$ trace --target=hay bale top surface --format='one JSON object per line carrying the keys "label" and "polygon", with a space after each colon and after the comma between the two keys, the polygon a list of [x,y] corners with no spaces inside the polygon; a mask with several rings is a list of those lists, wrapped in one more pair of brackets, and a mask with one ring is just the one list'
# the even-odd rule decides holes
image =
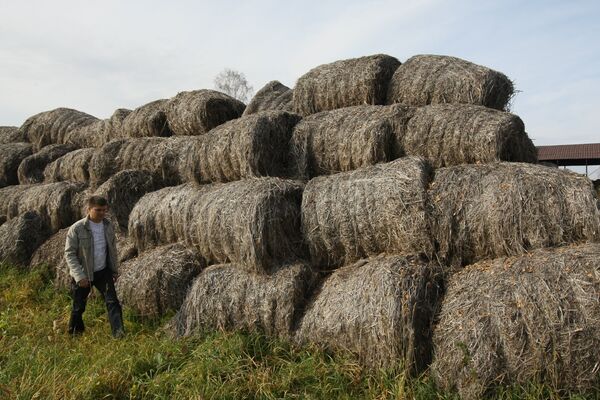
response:
{"label": "hay bale top surface", "polygon": [[245,108],[245,104],[238,100],[221,92],[207,89],[181,92],[169,100],[167,110],[169,123],[174,134],[188,136],[201,135],[209,131],[215,127],[223,123],[241,116]]}
{"label": "hay bale top surface", "polygon": [[246,116],[261,111],[275,110],[292,111],[293,109],[293,90],[276,80],[269,82],[256,93],[244,111],[243,115]]}
{"label": "hay bale top surface", "polygon": [[69,133],[74,130],[93,123],[97,122],[98,118],[77,110],[66,108],[58,108],[53,110],[39,113],[27,119],[20,129],[33,145],[36,151],[50,144],[66,144]]}
{"label": "hay bale top surface", "polygon": [[349,350],[357,355],[362,364],[372,367],[391,367],[401,365],[409,371],[420,372],[428,365],[432,356],[431,335],[434,315],[438,308],[441,291],[442,268],[438,265],[431,263],[418,256],[380,256],[368,259],[364,259],[335,271],[325,279],[315,293],[300,324],[297,334],[297,341],[318,343],[333,349]]}
{"label": "hay bale top surface", "polygon": [[39,183],[44,180],[44,170],[48,164],[76,149],[75,145],[69,144],[56,144],[46,146],[37,152],[23,159],[20,164],[18,170],[19,184],[26,184]]}
{"label": "hay bale top surface", "polygon": [[497,162],[489,164],[455,166],[438,169],[429,192],[433,212],[434,232],[439,249],[438,256],[448,264],[458,266],[469,264],[480,260],[524,253],[532,249],[586,241],[600,241],[600,216],[591,182],[584,176],[571,172],[534,164]]}
{"label": "hay bale top surface", "polygon": [[418,55],[410,58],[396,70],[391,80],[387,96],[387,104],[396,103],[415,106],[444,103],[463,103],[480,105],[501,110],[506,109],[509,102],[514,92],[513,84],[504,74],[459,58],[440,55]]}
{"label": "hay bale top surface", "polygon": [[487,260],[468,266],[450,278],[439,321],[434,334],[435,356],[432,372],[439,386],[445,390],[458,389],[462,398],[477,399],[498,385],[525,384],[540,380],[558,390],[587,390],[597,388],[598,364],[600,357],[600,302],[600,244],[581,245],[537,250],[522,256]]}
{"label": "hay bale top surface", "polygon": [[407,124],[406,130],[400,139],[400,145],[404,153],[426,157],[436,168],[461,164],[487,163],[496,161],[537,162],[537,150],[525,131],[524,123],[517,115],[476,105],[462,104],[435,104],[415,109],[414,114]]}
{"label": "hay bale top surface", "polygon": [[125,110],[112,115],[116,118],[113,122],[115,126],[114,129],[120,129],[120,133],[115,137],[166,137],[172,135],[167,119],[166,112],[168,99],[160,99],[148,103],[137,108],[132,111]]}
{"label": "hay bale top surface", "polygon": [[304,116],[327,110],[364,104],[385,104],[388,85],[390,79],[400,64],[396,58],[382,54],[336,61],[328,64],[324,64],[312,69],[298,79],[293,95],[294,111]]}
{"label": "hay bale top surface", "polygon": [[44,181],[47,182],[70,181],[77,182],[89,182],[89,165],[95,152],[95,148],[85,148],[72,151],[55,160],[46,166],[44,170]]}
{"label": "hay bale top surface", "polygon": [[27,138],[24,134],[18,127],[10,126],[0,126],[0,145],[3,144],[22,142],[27,142]]}

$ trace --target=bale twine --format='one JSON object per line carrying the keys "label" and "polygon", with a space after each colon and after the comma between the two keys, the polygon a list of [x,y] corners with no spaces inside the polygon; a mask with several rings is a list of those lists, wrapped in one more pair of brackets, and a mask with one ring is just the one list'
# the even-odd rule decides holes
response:
{"label": "bale twine", "polygon": [[23,159],[18,168],[17,175],[18,173],[19,184],[29,184],[44,182],[44,171],[47,165],[70,152],[76,149],[76,147],[70,144],[57,144],[46,146],[39,151]]}
{"label": "bale twine", "polygon": [[130,169],[149,171],[154,174],[157,180],[161,180],[166,185],[180,183],[178,172],[178,161],[177,146],[173,147],[171,142],[167,138],[153,137],[145,137],[143,138],[133,138],[114,140],[106,144],[96,151],[90,163],[90,180],[92,185],[96,187],[102,184],[119,171]]}
{"label": "bale twine", "polygon": [[352,106],[366,104],[370,105],[385,104],[389,81],[400,63],[396,58],[386,55],[378,54],[370,56],[344,60],[318,66],[299,78],[295,87],[293,95],[294,111],[304,116],[323,111]]}
{"label": "bale twine", "polygon": [[338,269],[325,279],[313,296],[299,325],[295,340],[301,343],[312,342],[334,350],[345,350],[354,353],[362,364],[372,368],[401,367],[412,373],[422,372],[429,364],[432,356],[431,336],[434,316],[438,307],[442,290],[441,267],[416,256],[378,256]]}
{"label": "bale twine", "polygon": [[32,254],[38,246],[42,244],[50,234],[48,230],[45,226],[42,219],[36,212],[28,211],[0,225],[0,264],[3,263],[24,267],[28,265]]}
{"label": "bale twine", "polygon": [[541,382],[559,390],[585,391],[597,388],[600,349],[600,244],[589,244],[553,249],[540,249],[523,256],[483,261],[467,267],[450,278],[448,289],[443,302],[439,320],[434,332],[434,361],[431,368],[435,381],[445,390],[457,389],[463,399],[478,399],[499,385]]}
{"label": "bale twine", "polygon": [[139,199],[146,193],[157,190],[161,187],[160,183],[156,180],[151,172],[142,170],[125,170],[117,173],[95,190],[94,194],[105,197],[108,201],[111,213],[115,217],[119,227],[126,230],[128,225],[129,214]]}
{"label": "bale twine", "polygon": [[600,241],[600,216],[591,182],[583,176],[574,173],[534,164],[497,162],[490,164],[457,166],[438,169],[429,194],[432,206],[433,230],[438,248],[438,255],[445,263],[455,266],[465,265],[484,259],[521,254],[533,249],[584,241]]}
{"label": "bale twine", "polygon": [[35,151],[39,151],[41,148],[51,144],[63,144],[67,143],[69,133],[84,126],[98,122],[97,118],[83,112],[67,108],[58,108],[53,110],[40,113],[33,116],[27,119],[20,129],[34,146]]}
{"label": "bale twine", "polygon": [[198,140],[197,152],[193,155],[196,162],[196,180],[201,183],[233,181],[252,177],[271,176],[284,177],[289,174],[288,158],[290,138],[294,127],[301,117],[297,115],[283,111],[264,111],[227,122],[213,129]]}
{"label": "bale twine", "polygon": [[308,179],[316,176],[348,171],[382,162],[386,162],[394,158],[396,136],[402,136],[408,120],[412,114],[412,109],[400,105],[388,106],[374,106],[362,105],[317,113],[304,118],[295,126],[290,146],[292,165],[292,172],[297,178]]}
{"label": "bale twine", "polygon": [[33,148],[31,144],[27,143],[9,143],[7,144],[0,144],[0,188],[3,187],[13,185],[18,185],[19,182],[18,177],[18,169],[21,162],[33,153]]}
{"label": "bale twine", "polygon": [[117,137],[165,137],[173,135],[167,119],[166,109],[168,105],[168,100],[164,99],[160,99],[151,102],[137,108],[126,115],[122,122],[120,128],[122,133]]}
{"label": "bale twine", "polygon": [[18,127],[10,126],[0,126],[0,145],[12,143],[18,143],[27,142],[28,140],[24,133]]}
{"label": "bale twine", "polygon": [[174,135],[181,135],[188,136],[201,135],[208,132],[215,127],[235,118],[239,118],[243,113],[245,106],[242,102],[218,91],[204,89],[179,93],[168,101],[167,108],[167,114],[169,123]]}
{"label": "bale twine", "polygon": [[452,104],[438,104],[418,108],[408,123],[404,136],[400,138],[400,147],[406,154],[426,157],[434,167],[440,167],[473,163],[487,163],[497,161],[504,161],[537,162],[537,150],[525,131],[524,124],[518,116],[509,113],[474,105]]}
{"label": "bale twine", "polygon": [[44,181],[49,182],[70,181],[88,183],[90,179],[89,167],[93,155],[96,149],[91,148],[83,148],[68,153],[58,158],[46,166],[44,170]]}
{"label": "bale twine", "polygon": [[410,58],[396,70],[390,82],[387,97],[387,104],[398,103],[406,105],[421,106],[430,104],[453,103],[463,103],[480,105],[500,110],[505,110],[514,92],[513,83],[504,74],[476,64],[454,57],[435,55],[418,55]]}
{"label": "bale twine", "polygon": [[0,204],[0,216],[4,216],[8,220],[16,217],[28,211],[37,211],[44,224],[53,234],[62,228],[70,226],[76,219],[72,209],[72,199],[77,192],[83,190],[83,184],[67,182],[58,182],[56,183],[38,184],[11,186],[0,189],[0,197],[3,201]]}
{"label": "bale twine", "polygon": [[166,329],[176,336],[187,336],[207,330],[233,330],[256,331],[272,337],[291,338],[297,320],[302,311],[315,277],[308,265],[299,262],[281,267],[275,274],[269,276],[247,273],[241,266],[229,264],[211,266],[202,272],[195,280],[179,311]]}
{"label": "bale twine", "polygon": [[300,258],[305,254],[300,231],[300,205],[302,193],[302,185],[296,182],[273,178],[259,178],[222,184],[202,185],[188,184],[166,188],[147,194],[139,200],[129,216],[129,234],[134,238],[138,249],[143,250],[157,245],[182,241],[187,245],[197,249],[209,263],[240,263],[249,271],[261,273],[272,272],[283,262]]}
{"label": "bale twine", "polygon": [[262,111],[293,111],[293,90],[282,84],[277,79],[269,82],[257,92],[245,109],[243,115],[244,116],[250,115]]}
{"label": "bale twine", "polygon": [[204,260],[193,251],[180,244],[174,244],[164,246],[145,252],[123,264],[120,269],[120,276],[116,284],[116,288],[118,297],[124,305],[134,310],[137,314],[147,317],[156,317],[164,315],[168,310],[177,311],[180,307],[194,278],[206,267]]}
{"label": "bale twine", "polygon": [[313,264],[324,267],[335,267],[379,254],[422,253],[429,255],[433,253],[433,241],[430,235],[430,220],[427,205],[427,187],[430,181],[430,168],[424,160],[416,157],[407,157],[390,162],[334,175],[314,178],[306,186],[302,201],[302,229],[309,248]]}

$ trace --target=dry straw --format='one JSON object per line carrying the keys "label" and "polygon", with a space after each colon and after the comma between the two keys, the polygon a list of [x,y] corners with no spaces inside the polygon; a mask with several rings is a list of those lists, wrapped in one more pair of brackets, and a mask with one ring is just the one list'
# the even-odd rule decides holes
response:
{"label": "dry straw", "polygon": [[323,111],[352,106],[366,104],[370,105],[385,104],[389,81],[400,63],[396,58],[387,55],[379,54],[359,58],[343,60],[318,66],[299,78],[295,87],[293,95],[294,111],[304,116]]}
{"label": "dry straw", "polygon": [[195,176],[197,181],[201,183],[234,181],[251,177],[272,176],[284,177],[289,174],[288,158],[290,138],[294,127],[301,117],[297,115],[283,111],[265,111],[230,121],[219,126],[199,138],[197,142],[197,149],[193,155]]}
{"label": "dry straw", "polygon": [[2,201],[0,204],[0,219],[5,218],[9,220],[18,216],[28,211],[36,211],[39,215],[43,222],[45,227],[48,227],[53,234],[62,228],[67,227],[75,221],[76,217],[73,212],[71,202],[76,193],[82,191],[84,185],[68,182],[11,186],[0,189],[0,198]]}
{"label": "dry straw", "polygon": [[180,183],[178,172],[179,165],[177,161],[180,156],[175,150],[177,150],[167,138],[153,137],[133,138],[114,140],[97,150],[90,163],[90,179],[93,186],[98,186],[120,171],[131,169],[148,171],[154,174],[155,178],[166,185]]}
{"label": "dry straw", "polygon": [[90,175],[89,170],[92,157],[95,151],[93,148],[86,148],[73,151],[66,154],[47,165],[44,170],[44,181],[49,182],[70,181],[87,183],[90,179]]}
{"label": "dry straw", "polygon": [[179,135],[188,136],[201,135],[208,132],[215,127],[235,118],[239,118],[243,113],[245,106],[243,103],[223,93],[212,90],[204,89],[179,93],[168,101],[167,108],[167,112],[169,124],[174,134]]}
{"label": "dry straw", "polygon": [[124,305],[132,309],[141,316],[152,317],[163,316],[168,310],[177,311],[185,299],[187,292],[193,280],[202,270],[206,266],[204,260],[193,251],[180,244],[173,244],[154,249],[144,253],[122,264],[120,268],[120,276],[116,286],[118,297]]}
{"label": "dry straw", "polygon": [[535,147],[525,131],[524,125],[521,119],[516,115],[480,106],[461,104],[439,104],[418,108],[408,124],[404,134],[400,139],[400,147],[406,154],[426,157],[434,167],[440,167],[471,163],[487,163],[495,161],[504,161],[537,162],[537,152]]}
{"label": "dry straw", "polygon": [[83,112],[66,108],[58,108],[53,110],[40,113],[33,116],[27,119],[20,129],[33,145],[35,150],[38,151],[43,147],[52,144],[64,144],[68,142],[68,136],[72,131],[97,122],[97,118]]}
{"label": "dry straw", "polygon": [[435,55],[418,55],[410,58],[396,70],[390,82],[387,97],[387,104],[397,103],[415,106],[422,106],[430,104],[453,103],[463,103],[480,105],[501,110],[505,109],[514,92],[513,84],[504,74],[476,64],[454,57]]}
{"label": "dry straw", "polygon": [[129,233],[135,239],[137,248],[141,250],[157,245],[181,241],[196,249],[211,263],[222,263],[233,262],[242,264],[247,269],[254,272],[272,272],[281,262],[301,258],[304,254],[300,229],[300,207],[302,187],[299,183],[275,178],[260,178],[221,184],[199,185],[189,184],[166,188],[147,194],[138,201],[129,217]]}
{"label": "dry straw", "polygon": [[338,269],[325,279],[309,304],[300,324],[296,337],[297,341],[303,343],[310,342],[319,344],[334,350],[347,350],[355,354],[363,365],[376,368],[402,367],[411,372],[422,372],[432,359],[431,337],[434,317],[442,291],[441,282],[441,267],[414,256],[380,256]]}
{"label": "dry straw", "polygon": [[282,84],[278,81],[274,80],[269,82],[255,94],[251,101],[245,109],[243,115],[244,116],[250,115],[262,111],[293,111],[293,90]]}
{"label": "dry straw", "polygon": [[64,252],[66,241],[66,239],[69,228],[64,228],[55,233],[46,240],[34,251],[31,258],[30,264],[31,268],[43,265],[52,266],[56,268],[64,261]]}
{"label": "dry straw", "polygon": [[[167,118],[166,110],[168,100],[164,99],[160,99],[151,102],[137,108],[126,115],[119,126],[114,125],[113,129],[113,138],[136,137],[162,137],[171,136],[172,134]],[[120,128],[121,132],[117,133]]]}
{"label": "dry straw", "polygon": [[127,229],[129,215],[134,206],[141,197],[145,194],[152,191],[158,190],[161,186],[150,172],[141,170],[125,170],[117,173],[95,190],[94,194],[106,198],[110,206],[111,213],[115,218],[119,227],[125,230]]}
{"label": "dry straw", "polygon": [[12,143],[28,142],[27,138],[24,134],[18,127],[8,126],[0,126],[0,145]]}
{"label": "dry straw", "polygon": [[21,162],[26,158],[32,154],[33,149],[31,144],[27,143],[10,143],[6,144],[0,144],[0,188],[5,186],[16,185],[19,183],[18,178],[18,169]]}
{"label": "dry straw", "polygon": [[68,144],[56,144],[46,146],[39,151],[23,159],[19,166],[18,171],[19,184],[29,184],[44,182],[44,171],[47,165],[70,152],[76,149],[75,146]]}
{"label": "dry straw", "polygon": [[187,336],[209,330],[234,330],[257,331],[269,336],[291,338],[294,327],[306,301],[315,277],[309,266],[301,263],[294,263],[282,267],[275,274],[268,276],[245,272],[241,266],[229,264],[211,266],[202,272],[195,280],[180,310],[169,324],[168,331],[177,336]]}
{"label": "dry straw", "polygon": [[591,183],[586,177],[573,173],[539,165],[501,162],[489,164],[456,166],[437,170],[429,195],[431,201],[434,225],[433,229],[439,248],[439,256],[445,263],[456,266],[469,264],[480,260],[524,253],[532,249],[548,247],[577,242],[600,240],[600,212],[596,205],[596,199]]}
{"label": "dry straw", "polygon": [[451,277],[434,334],[435,357],[432,367],[433,375],[443,390],[457,389],[463,399],[478,399],[498,385],[515,384],[525,385],[534,382],[542,382],[555,389],[581,391],[597,389],[600,352],[600,244],[587,245],[537,250],[524,256],[487,260],[467,267]]}
{"label": "dry straw", "polygon": [[400,105],[386,106],[374,106],[362,105],[317,113],[306,117],[295,126],[290,146],[292,165],[292,173],[299,178],[308,179],[317,176],[352,170],[382,162],[386,162],[403,154],[396,155],[395,146],[398,137],[402,137],[408,121],[414,110]]}
{"label": "dry straw", "polygon": [[22,214],[0,225],[0,263],[8,263],[12,265],[27,266],[34,250],[49,236],[49,232],[44,225],[42,219],[36,212],[30,211]]}
{"label": "dry straw", "polygon": [[382,253],[392,254],[403,253],[423,253],[429,255],[433,253],[433,242],[429,232],[430,224],[427,208],[427,188],[431,178],[430,166],[422,159],[414,157],[406,157],[391,162],[333,175],[314,178],[306,185],[302,202],[302,229],[309,248],[313,264],[322,267],[333,267],[349,263]]}
{"label": "dry straw", "polygon": [[93,123],[77,128],[69,132],[66,139],[67,142],[75,145],[80,148],[93,147],[100,147],[109,142],[110,140],[123,137],[122,126],[125,118],[132,111],[125,109],[117,109],[110,118],[102,120],[98,120]]}

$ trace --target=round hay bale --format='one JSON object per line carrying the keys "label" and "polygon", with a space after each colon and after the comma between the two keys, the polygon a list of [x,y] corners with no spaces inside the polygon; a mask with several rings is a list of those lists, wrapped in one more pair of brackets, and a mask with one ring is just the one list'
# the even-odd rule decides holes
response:
{"label": "round hay bale", "polygon": [[154,177],[149,171],[137,170],[125,170],[117,173],[95,190],[94,194],[105,197],[108,201],[111,213],[116,219],[120,228],[126,230],[128,225],[129,214],[139,199],[146,193],[157,190],[161,187]]}
{"label": "round hay bale", "polygon": [[116,128],[121,131],[118,137],[164,137],[171,136],[172,134],[167,118],[166,111],[168,100],[164,99],[160,99],[151,102],[137,108],[125,116],[120,125],[114,127],[116,133]]}
{"label": "round hay bale", "polygon": [[117,109],[110,118],[102,120],[98,120],[93,123],[77,128],[69,132],[66,141],[75,145],[80,148],[97,148],[102,146],[115,138],[123,138],[123,121],[132,111],[125,109]]}
{"label": "round hay bale", "polygon": [[89,166],[95,150],[94,148],[84,148],[82,149],[74,150],[58,158],[46,166],[44,170],[44,181],[49,182],[70,181],[88,183],[90,179]]}
{"label": "round hay bale", "polygon": [[591,182],[583,176],[567,171],[532,164],[499,162],[489,164],[456,166],[438,169],[429,192],[432,209],[433,231],[437,244],[439,258],[447,264],[458,267],[485,259],[521,254],[533,249],[586,241],[600,241],[600,216]]}
{"label": "round hay bale", "polygon": [[412,254],[422,253],[430,256],[433,252],[433,240],[430,234],[430,216],[427,209],[427,190],[431,177],[431,171],[428,164],[422,159],[414,157],[406,157],[391,162],[333,175],[314,178],[306,186],[302,201],[302,229],[309,248],[313,264],[322,267],[334,267],[383,253],[390,254],[407,253]]}
{"label": "round hay bale", "polygon": [[31,256],[35,249],[44,242],[49,235],[49,232],[42,219],[36,212],[28,211],[0,225],[0,263],[5,263],[24,267],[28,265]]}
{"label": "round hay bale", "polygon": [[269,82],[255,94],[251,101],[245,109],[243,115],[244,116],[250,115],[262,111],[293,111],[293,90],[282,84],[277,79]]}
{"label": "round hay bale", "polygon": [[186,184],[149,193],[140,199],[129,216],[129,233],[134,238],[138,249],[143,250],[153,246],[181,241],[197,250],[210,263],[223,263],[234,262],[244,265],[247,270],[260,273],[271,272],[283,262],[300,258],[305,254],[300,231],[300,208],[302,185],[296,182],[273,178],[258,178],[224,184],[198,185]]}
{"label": "round hay bale", "polygon": [[396,58],[382,54],[344,60],[318,66],[299,78],[295,87],[293,95],[294,111],[304,116],[323,111],[346,107],[366,104],[371,105],[385,104],[389,81],[400,63]]}
{"label": "round hay bale", "polygon": [[396,136],[402,136],[408,120],[412,114],[412,109],[400,105],[388,106],[373,106],[363,105],[322,112],[306,117],[295,126],[290,145],[293,175],[302,179],[308,179],[316,176],[348,171],[367,166],[389,161],[394,158]]}
{"label": "round hay bale", "polygon": [[83,112],[67,108],[58,108],[53,110],[40,113],[33,116],[27,119],[20,129],[34,146],[35,152],[46,146],[52,144],[63,144],[67,143],[69,133],[84,126],[98,122],[97,118]]}
{"label": "round hay bale", "polygon": [[10,126],[0,126],[0,145],[5,144],[14,143],[18,143],[27,142],[28,140],[23,131],[21,131],[18,127]]}
{"label": "round hay bale", "polygon": [[187,336],[207,330],[234,330],[257,331],[272,337],[290,338],[304,306],[315,277],[309,266],[301,263],[285,265],[272,275],[268,276],[245,272],[240,266],[231,264],[215,265],[206,269],[195,279],[179,311],[166,329],[178,336]]}
{"label": "round hay bale", "polygon": [[246,106],[242,102],[226,94],[214,90],[204,89],[192,91],[181,92],[169,100],[167,108],[168,119],[174,135],[192,136],[205,134],[214,128],[230,120],[241,117]]}
{"label": "round hay bale", "polygon": [[43,265],[49,265],[58,268],[64,260],[64,252],[68,230],[70,228],[64,228],[55,233],[46,240],[33,252],[30,263],[30,267],[35,267]]}
{"label": "round hay bale", "polygon": [[224,123],[199,138],[198,142],[197,151],[194,155],[196,162],[195,170],[196,180],[201,183],[234,181],[247,178],[266,176],[275,176],[284,177],[289,174],[288,156],[290,138],[294,127],[301,117],[297,115],[283,111],[265,111]]}
{"label": "round hay bale", "polygon": [[434,334],[434,361],[431,367],[432,374],[440,387],[445,391],[457,389],[463,399],[479,399],[499,385],[539,382],[561,391],[581,391],[597,389],[600,352],[600,244],[587,245],[537,250],[523,256],[483,261],[467,267],[451,277]]}
{"label": "round hay bale", "polygon": [[142,253],[137,257],[125,262],[120,268],[120,275],[116,285],[118,297],[124,305],[134,310],[137,314],[147,317],[156,317],[164,315],[168,310],[178,311],[185,298],[188,290],[194,279],[206,266],[205,261],[193,251],[180,244],[173,244],[164,246]]}
{"label": "round hay bale", "polygon": [[4,215],[8,221],[28,211],[36,211],[44,224],[53,234],[62,228],[70,226],[76,219],[72,209],[72,200],[76,193],[80,192],[85,187],[81,184],[68,182],[59,182],[55,183],[39,184],[11,186],[0,189],[0,198],[4,200],[0,204],[0,216]]}
{"label": "round hay bale", "polygon": [[21,162],[33,153],[33,148],[31,144],[27,143],[9,143],[7,144],[0,144],[0,188],[3,187],[13,185],[18,185],[19,182],[18,177],[18,169]]}
{"label": "round hay bale", "polygon": [[44,182],[44,171],[47,165],[77,148],[73,145],[69,144],[56,144],[46,146],[37,152],[29,156],[22,160],[18,168],[17,175],[18,173],[19,184],[29,184]]}
{"label": "round hay bale", "polygon": [[107,181],[112,176],[118,172],[129,169],[149,171],[154,174],[157,180],[162,181],[164,185],[180,184],[178,172],[179,165],[177,161],[180,156],[176,151],[180,146],[173,146],[173,143],[166,138],[154,137],[145,137],[143,138],[133,138],[114,140],[108,143],[97,150],[90,162],[90,180],[92,185],[96,187]]}
{"label": "round hay bale", "polygon": [[500,110],[505,110],[514,92],[513,83],[504,74],[459,58],[439,55],[418,55],[412,57],[396,69],[390,82],[387,97],[387,104],[397,103],[414,106],[422,106],[430,104],[461,103],[480,105]]}
{"label": "round hay bale", "polygon": [[496,161],[537,162],[537,150],[525,131],[524,125],[521,119],[516,115],[480,106],[457,104],[439,104],[418,108],[408,123],[404,135],[400,140],[400,146],[405,154],[426,157],[435,168],[463,164],[487,163]]}
{"label": "round hay bale", "polygon": [[337,270],[324,280],[313,296],[300,323],[295,340],[301,343],[312,342],[334,350],[346,350],[354,353],[362,364],[372,368],[387,368],[400,366],[413,374],[421,372],[429,365],[432,355],[431,339],[434,315],[438,309],[442,291],[442,270],[440,266],[415,256],[381,256],[364,260]]}
{"label": "round hay bale", "polygon": [[[111,116],[106,122],[106,128],[107,142],[114,139],[121,138],[125,137],[124,123],[125,119],[132,113],[132,110],[121,108],[115,110]],[[169,136],[166,133],[165,136]]]}
{"label": "round hay bale", "polygon": [[168,120],[174,135],[192,136],[205,134],[215,127],[235,118],[239,118],[242,114],[245,108],[244,103],[223,93],[213,90],[204,89],[192,91],[181,92],[169,100],[167,108]]}

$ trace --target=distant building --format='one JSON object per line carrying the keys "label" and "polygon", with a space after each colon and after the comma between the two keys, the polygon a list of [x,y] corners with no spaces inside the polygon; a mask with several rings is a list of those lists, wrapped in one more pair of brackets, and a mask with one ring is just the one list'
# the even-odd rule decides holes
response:
{"label": "distant building", "polygon": [[579,144],[559,145],[537,146],[539,162],[548,164],[549,163],[559,166],[585,166],[585,174],[592,179],[599,179],[600,177],[600,168],[596,168],[591,171],[588,168],[592,166],[600,166],[600,143],[593,143],[589,144]]}

